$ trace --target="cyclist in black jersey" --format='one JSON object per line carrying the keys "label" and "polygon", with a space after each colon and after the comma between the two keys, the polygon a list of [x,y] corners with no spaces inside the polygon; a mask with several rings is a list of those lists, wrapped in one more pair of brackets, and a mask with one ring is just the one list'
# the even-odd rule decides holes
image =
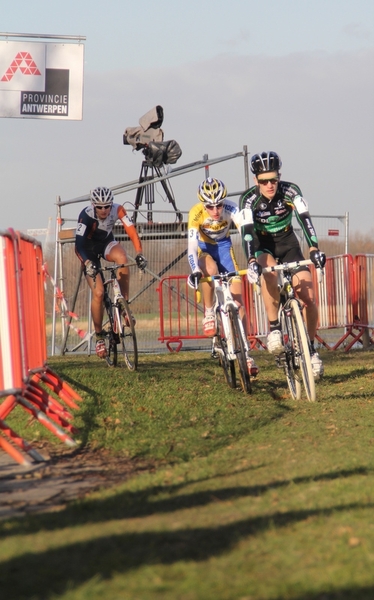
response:
{"label": "cyclist in black jersey", "polygon": [[[323,268],[326,260],[325,254],[319,250],[317,236],[308,209],[307,203],[303,197],[300,188],[295,184],[280,180],[281,159],[277,153],[270,151],[254,155],[251,160],[251,169],[256,183],[240,197],[240,208],[251,213],[244,219],[248,223],[242,231],[243,243],[248,261],[248,281],[252,283],[256,282],[264,267],[269,267],[276,264],[277,260],[283,263],[305,259],[292,226],[292,217],[294,213],[307,240],[311,260],[317,268]],[[317,327],[318,315],[310,270],[306,265],[295,270],[293,282],[297,295],[305,305],[306,324],[312,347],[312,366],[315,379],[323,375],[323,364],[314,347],[314,341]],[[278,317],[279,293],[277,282],[277,273],[265,273],[262,291],[265,307],[270,323],[270,331],[267,341],[268,350],[273,354],[280,354],[283,349]]]}

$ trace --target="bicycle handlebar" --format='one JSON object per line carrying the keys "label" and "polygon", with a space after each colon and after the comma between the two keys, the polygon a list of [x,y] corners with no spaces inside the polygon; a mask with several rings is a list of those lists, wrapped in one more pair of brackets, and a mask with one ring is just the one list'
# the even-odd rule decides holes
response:
{"label": "bicycle handlebar", "polygon": [[[313,264],[313,262],[309,259],[304,259],[306,260],[295,261],[287,263],[283,263],[263,268],[262,273],[266,273],[278,271],[283,271],[296,269],[300,267]],[[221,279],[225,281],[232,278],[236,276],[242,276],[247,274],[246,268],[241,270],[233,271],[225,273],[222,273],[201,278],[199,283],[208,282],[212,282]],[[323,275],[323,269],[318,268],[318,271]]]}
{"label": "bicycle handlebar", "polygon": [[242,270],[234,271],[203,277],[200,279],[200,283],[205,282],[211,282],[215,280],[221,279],[226,281],[236,276],[241,276],[246,274],[248,270],[244,269]]}
{"label": "bicycle handlebar", "polygon": [[136,262],[132,262],[134,263],[115,264],[105,267],[100,266],[98,269],[98,272],[103,272],[107,271],[116,270],[120,268],[135,266],[137,266]]}
{"label": "bicycle handlebar", "polygon": [[[264,268],[262,269],[262,273],[266,273],[280,271],[290,271],[304,265],[310,265],[314,263],[309,259],[305,259],[307,260],[296,261],[288,263],[283,263]],[[318,276],[317,278],[319,283],[321,283],[323,279],[324,273],[324,269],[322,268],[316,267],[316,269]],[[259,281],[256,285],[260,285]]]}
{"label": "bicycle handlebar", "polygon": [[305,259],[307,260],[296,261],[288,263],[283,263],[264,268],[262,269],[262,273],[267,273],[271,272],[278,271],[292,270],[302,266],[313,264],[311,260],[309,259]]}

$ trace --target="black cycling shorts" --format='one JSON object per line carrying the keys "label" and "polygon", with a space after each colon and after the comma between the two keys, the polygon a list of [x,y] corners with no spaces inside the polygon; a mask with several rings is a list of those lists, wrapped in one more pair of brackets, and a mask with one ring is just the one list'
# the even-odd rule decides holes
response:
{"label": "black cycling shorts", "polygon": [[98,241],[86,240],[85,245],[85,251],[87,258],[91,261],[98,267],[100,267],[100,259],[105,256],[105,251],[107,247],[111,242],[115,240],[113,235],[109,235],[104,241]]}
{"label": "black cycling shorts", "polygon": [[[280,232],[273,236],[272,234],[263,234],[258,231],[259,246],[256,250],[256,257],[262,253],[268,253],[270,254],[281,263],[291,262],[305,260],[301,250],[300,245],[296,236],[292,229],[284,232]],[[295,269],[295,271],[310,271],[307,265]]]}

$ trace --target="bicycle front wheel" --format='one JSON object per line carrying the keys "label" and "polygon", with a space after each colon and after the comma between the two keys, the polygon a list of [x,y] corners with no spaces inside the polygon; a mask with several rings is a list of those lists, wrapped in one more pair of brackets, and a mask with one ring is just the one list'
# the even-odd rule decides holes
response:
{"label": "bicycle front wheel", "polygon": [[289,315],[282,310],[280,319],[284,350],[285,348],[284,354],[281,354],[277,359],[279,366],[283,366],[285,373],[287,382],[291,395],[294,400],[300,400],[301,396],[301,384],[299,372],[295,367],[295,351],[293,339],[293,332],[292,321]]}
{"label": "bicycle front wheel", "polygon": [[105,336],[106,354],[105,359],[107,363],[110,367],[116,366],[118,361],[117,342],[118,338],[115,333],[114,318],[112,307],[106,306],[106,310],[108,317],[108,319],[103,328],[105,332]]}
{"label": "bicycle front wheel", "polygon": [[234,350],[238,364],[239,370],[239,374],[243,391],[247,393],[251,393],[251,387],[250,376],[248,371],[246,351],[245,344],[242,335],[242,330],[239,323],[239,317],[238,310],[231,306],[230,305],[228,310]]}
{"label": "bicycle front wheel", "polygon": [[117,307],[118,314],[116,318],[120,320],[120,327],[118,327],[119,342],[122,354],[125,364],[130,371],[135,371],[138,367],[138,351],[135,327],[135,322],[127,301],[124,301],[124,306],[122,311]]}
{"label": "bicycle front wheel", "polygon": [[311,361],[309,339],[301,312],[299,303],[294,299],[290,302],[292,310],[292,323],[295,347],[297,355],[297,359],[301,372],[304,386],[307,397],[309,401],[316,401],[316,395],[315,383]]}
{"label": "bicycle front wheel", "polygon": [[230,360],[228,354],[227,343],[224,332],[224,328],[220,311],[217,311],[216,315],[217,317],[217,323],[218,333],[215,337],[215,341],[217,345],[215,349],[218,355],[219,361],[224,373],[225,378],[227,383],[230,388],[236,388],[236,381],[235,362],[234,360]]}

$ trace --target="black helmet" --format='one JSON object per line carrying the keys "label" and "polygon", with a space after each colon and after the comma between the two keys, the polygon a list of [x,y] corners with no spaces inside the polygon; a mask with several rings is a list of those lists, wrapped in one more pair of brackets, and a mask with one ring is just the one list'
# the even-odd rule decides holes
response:
{"label": "black helmet", "polygon": [[252,156],[251,161],[251,170],[256,176],[261,173],[264,173],[274,171],[279,171],[282,165],[281,159],[277,153],[272,151],[264,152],[260,154],[256,154]]}

